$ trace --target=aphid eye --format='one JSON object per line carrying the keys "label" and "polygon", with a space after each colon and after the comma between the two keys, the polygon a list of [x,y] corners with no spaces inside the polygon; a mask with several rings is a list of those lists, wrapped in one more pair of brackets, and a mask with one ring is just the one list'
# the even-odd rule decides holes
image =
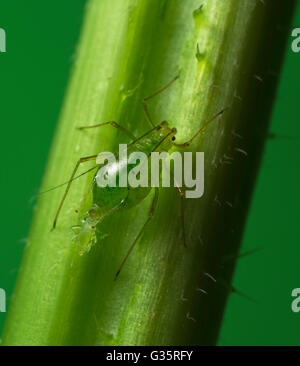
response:
{"label": "aphid eye", "polygon": [[175,141],[176,137],[174,135],[172,138],[172,141]]}

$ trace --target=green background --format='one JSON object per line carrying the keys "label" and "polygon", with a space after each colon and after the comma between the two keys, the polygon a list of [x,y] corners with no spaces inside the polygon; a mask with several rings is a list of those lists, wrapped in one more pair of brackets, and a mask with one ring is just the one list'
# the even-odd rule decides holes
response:
{"label": "green background", "polygon": [[[34,196],[38,192],[68,79],[86,0],[56,0],[51,2],[31,1],[0,3],[0,28],[4,28],[7,34],[7,53],[0,53],[1,179],[1,207],[0,288],[6,289],[9,304],[29,229],[35,203]],[[299,158],[300,126],[299,122],[300,54],[291,52],[291,38],[287,46],[286,55],[272,118],[271,131],[278,137],[267,141],[260,172],[252,202],[242,247],[243,252],[258,248],[258,252],[244,257],[239,260],[234,279],[234,287],[254,300],[252,301],[236,294],[230,295],[220,337],[219,345],[300,345],[300,313],[291,312],[292,289],[300,286],[299,264],[300,252],[300,226],[298,222],[300,202],[298,190],[300,186]],[[291,28],[300,27],[300,0]],[[0,334],[5,320],[5,313],[0,313]]]}

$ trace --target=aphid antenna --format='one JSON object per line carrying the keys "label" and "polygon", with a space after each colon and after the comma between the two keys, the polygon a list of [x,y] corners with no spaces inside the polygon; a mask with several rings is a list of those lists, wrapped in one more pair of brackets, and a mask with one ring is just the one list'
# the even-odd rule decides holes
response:
{"label": "aphid antenna", "polygon": [[59,188],[75,180],[92,171],[97,168],[98,168],[98,166],[94,166],[96,167],[93,167],[73,178],[65,182],[51,188],[44,191],[38,193],[34,198],[35,198],[41,195],[49,192]]}

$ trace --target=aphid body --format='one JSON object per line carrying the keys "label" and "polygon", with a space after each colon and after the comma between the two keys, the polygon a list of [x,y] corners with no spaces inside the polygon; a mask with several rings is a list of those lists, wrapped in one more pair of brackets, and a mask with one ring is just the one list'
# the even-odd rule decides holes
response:
{"label": "aphid body", "polygon": [[[125,159],[120,159],[115,152],[117,162],[108,163],[106,167],[107,171],[107,180],[111,180],[116,182],[115,186],[108,185],[101,187],[97,185],[97,175],[100,169],[98,166],[92,182],[82,202],[87,198],[91,190],[93,190],[93,205],[83,219],[82,226],[78,235],[78,241],[81,247],[80,254],[88,252],[96,240],[95,229],[102,222],[104,218],[112,214],[117,210],[121,208],[128,208],[139,204],[144,198],[148,196],[152,189],[150,182],[146,187],[119,186],[120,175],[126,170],[127,176],[132,168]],[[169,152],[172,147],[184,148],[190,145],[206,128],[208,124],[223,113],[225,109],[222,110],[205,123],[191,139],[184,143],[179,144],[175,143],[176,128],[169,127],[168,122],[164,121],[155,126],[149,114],[146,102],[169,87],[178,77],[176,77],[164,87],[142,101],[142,105],[145,115],[152,128],[146,133],[137,139],[127,130],[113,121],[106,122],[91,126],[80,127],[79,130],[98,127],[106,125],[110,125],[118,129],[126,134],[133,140],[127,147],[127,154],[141,152],[147,155],[149,164],[151,152]],[[156,186],[154,196],[148,218],[131,245],[116,274],[116,278],[120,272],[128,257],[154,214],[158,198],[158,189]],[[54,230],[60,212],[72,182],[76,178],[75,174],[81,163],[97,159],[97,154],[79,159],[72,174],[57,211],[53,225]],[[185,240],[184,219],[184,203],[182,189],[178,186],[176,186],[181,198],[181,213],[184,244],[186,246]],[[147,166],[151,168],[151,163]]]}

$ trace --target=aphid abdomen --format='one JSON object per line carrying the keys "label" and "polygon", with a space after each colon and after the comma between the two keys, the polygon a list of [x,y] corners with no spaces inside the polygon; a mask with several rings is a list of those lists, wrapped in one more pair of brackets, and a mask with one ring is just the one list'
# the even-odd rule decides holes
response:
{"label": "aphid abdomen", "polygon": [[114,207],[119,204],[126,199],[126,198],[128,194],[128,188],[126,187],[112,187],[108,186],[104,187],[99,187],[96,182],[93,189],[93,202],[99,206],[102,210],[106,209],[108,210]]}
{"label": "aphid abdomen", "polygon": [[146,198],[149,194],[151,190],[151,189],[150,185],[149,187],[141,187],[131,188],[129,191],[128,197],[126,203],[126,207],[129,208],[130,208],[138,204]]}

